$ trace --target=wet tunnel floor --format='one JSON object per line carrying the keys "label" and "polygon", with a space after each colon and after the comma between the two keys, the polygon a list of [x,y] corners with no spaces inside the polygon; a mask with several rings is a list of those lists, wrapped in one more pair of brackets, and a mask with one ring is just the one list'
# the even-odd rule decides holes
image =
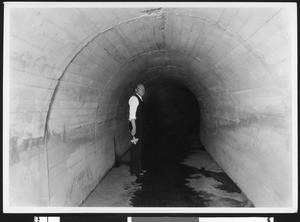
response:
{"label": "wet tunnel floor", "polygon": [[129,170],[129,153],[124,155],[119,166],[112,169],[90,195],[82,205],[84,207],[94,207],[98,206],[105,207],[207,207],[253,207],[253,205],[242,192],[224,172],[205,150],[201,145],[199,140],[196,135],[188,135],[178,132],[170,132],[167,134],[156,135],[155,138],[149,138],[145,145],[143,162],[144,168],[148,171],[141,177],[131,176]]}

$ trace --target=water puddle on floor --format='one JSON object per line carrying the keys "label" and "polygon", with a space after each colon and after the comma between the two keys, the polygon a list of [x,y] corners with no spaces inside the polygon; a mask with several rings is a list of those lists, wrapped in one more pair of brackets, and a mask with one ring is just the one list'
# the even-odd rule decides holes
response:
{"label": "water puddle on floor", "polygon": [[253,205],[241,191],[216,163],[205,150],[201,145],[199,141],[192,136],[174,133],[157,136],[148,140],[145,144],[143,159],[144,167],[147,171],[145,175],[137,178],[135,182],[140,184],[141,188],[135,191],[131,199],[132,206],[137,207],[253,207]]}
{"label": "water puddle on floor", "polygon": [[167,134],[161,134],[148,138],[143,149],[143,160],[144,168],[148,171],[141,177],[130,175],[130,151],[123,155],[122,160],[113,168],[110,171],[97,186],[82,205],[84,207],[169,207],[253,207],[252,203],[246,197],[205,150],[198,139],[197,135],[187,135],[175,132]]}

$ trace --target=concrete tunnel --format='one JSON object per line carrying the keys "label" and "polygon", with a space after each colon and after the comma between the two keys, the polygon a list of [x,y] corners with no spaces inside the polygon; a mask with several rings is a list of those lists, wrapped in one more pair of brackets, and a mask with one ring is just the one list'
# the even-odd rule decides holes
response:
{"label": "concrete tunnel", "polygon": [[210,154],[257,207],[291,207],[293,198],[292,185],[292,141],[291,52],[291,10],[285,7],[180,8],[11,8],[9,15],[9,106],[9,206],[79,206],[105,175],[113,167],[115,160],[115,150],[120,157],[130,146],[127,121],[128,101],[137,83],[145,83],[146,89],[160,83],[175,83],[190,90],[198,101],[200,112],[198,128],[201,141]]}

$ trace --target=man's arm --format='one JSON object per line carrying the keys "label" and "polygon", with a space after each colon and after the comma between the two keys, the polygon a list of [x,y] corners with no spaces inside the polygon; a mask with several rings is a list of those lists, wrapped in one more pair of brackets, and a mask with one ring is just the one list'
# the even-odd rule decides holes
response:
{"label": "man's arm", "polygon": [[130,120],[132,127],[131,134],[133,137],[136,133],[136,113],[137,107],[139,103],[137,98],[134,96],[132,96],[129,101],[130,110],[129,111],[129,122]]}
{"label": "man's arm", "polygon": [[136,126],[135,119],[131,119],[130,121],[132,125],[132,129],[131,134],[133,136],[135,136],[136,132]]}

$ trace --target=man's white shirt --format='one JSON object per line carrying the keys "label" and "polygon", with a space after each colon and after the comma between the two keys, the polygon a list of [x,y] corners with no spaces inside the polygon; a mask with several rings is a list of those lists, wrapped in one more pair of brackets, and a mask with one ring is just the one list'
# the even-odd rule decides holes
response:
{"label": "man's white shirt", "polygon": [[139,98],[143,101],[141,96],[137,94],[133,96],[131,96],[131,98],[129,100],[129,121],[133,119],[136,119],[136,114],[137,108],[139,104],[139,100],[137,99],[136,95],[140,97]]}

